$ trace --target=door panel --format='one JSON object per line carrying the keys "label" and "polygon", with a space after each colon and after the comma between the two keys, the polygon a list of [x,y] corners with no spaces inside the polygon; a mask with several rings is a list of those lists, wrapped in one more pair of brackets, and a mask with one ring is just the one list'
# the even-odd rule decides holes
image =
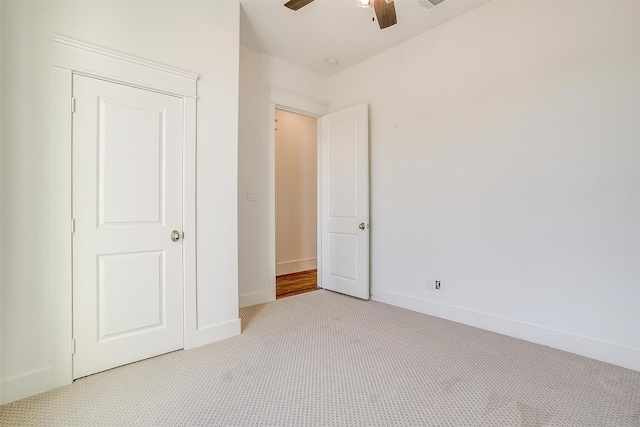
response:
{"label": "door panel", "polygon": [[[99,158],[98,174],[99,196],[99,225],[112,224],[129,224],[139,222],[162,223],[162,206],[163,182],[159,178],[163,173],[164,135],[160,135],[165,125],[165,111],[126,103],[119,100],[100,97],[98,106]],[[134,155],[142,152],[145,155]]]}
{"label": "door panel", "polygon": [[[138,253],[98,255],[98,343],[116,337],[122,337],[128,334],[134,334],[163,326],[164,312],[163,302],[166,291],[163,278],[165,253],[161,251],[151,251]],[[121,313],[131,313],[125,317]]]}
{"label": "door panel", "polygon": [[323,288],[366,299],[370,297],[369,282],[369,243],[368,132],[368,108],[366,103],[321,117],[322,189],[321,232],[322,263],[321,270]]}
{"label": "door panel", "polygon": [[76,75],[72,81],[76,108],[73,118],[73,214],[75,221],[73,240],[73,297],[75,353],[74,358],[74,379],[159,354],[183,348],[183,284],[182,241],[173,242],[170,238],[172,230],[182,231],[182,168],[183,100],[172,96]]}
{"label": "door panel", "polygon": [[329,217],[334,219],[339,218],[359,218],[358,205],[359,200],[358,189],[358,158],[359,154],[358,147],[358,117],[349,117],[343,120],[328,124],[327,129],[329,133],[327,137],[328,149],[327,158],[327,168],[329,184],[328,198],[329,208]]}
{"label": "door panel", "polygon": [[329,257],[328,274],[333,277],[354,281],[358,281],[358,247],[359,239],[357,235],[344,233],[329,233],[328,239],[329,243]]}

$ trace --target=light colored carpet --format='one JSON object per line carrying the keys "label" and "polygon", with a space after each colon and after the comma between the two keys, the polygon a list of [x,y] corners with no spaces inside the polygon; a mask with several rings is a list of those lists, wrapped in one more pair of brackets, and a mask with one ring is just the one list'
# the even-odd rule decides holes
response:
{"label": "light colored carpet", "polygon": [[367,302],[325,291],[316,291],[241,310],[243,333],[237,337],[189,351],[179,351],[90,376],[62,388],[0,407],[0,425],[108,426],[286,426],[359,426],[640,426],[640,373],[553,349],[379,303]]}

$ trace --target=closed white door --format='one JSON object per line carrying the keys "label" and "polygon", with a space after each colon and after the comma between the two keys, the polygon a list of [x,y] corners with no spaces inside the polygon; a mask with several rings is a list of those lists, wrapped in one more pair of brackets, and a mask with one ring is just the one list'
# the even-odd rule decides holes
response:
{"label": "closed white door", "polygon": [[369,273],[369,209],[368,108],[367,104],[362,104],[324,116],[320,119],[321,129],[321,185],[322,189],[321,210],[321,283],[323,288],[368,300],[370,296]]}
{"label": "closed white door", "polygon": [[73,237],[73,330],[75,345],[73,376],[77,378],[114,367],[178,349],[183,348],[183,329],[182,188],[183,99],[176,97],[77,75],[72,79],[75,110],[73,117],[73,214],[75,225]]}

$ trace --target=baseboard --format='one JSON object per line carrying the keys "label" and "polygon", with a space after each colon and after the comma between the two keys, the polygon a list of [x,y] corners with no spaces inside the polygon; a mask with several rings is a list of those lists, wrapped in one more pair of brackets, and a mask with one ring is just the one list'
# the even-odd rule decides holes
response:
{"label": "baseboard", "polygon": [[240,318],[200,328],[195,332],[189,335],[189,339],[185,341],[185,350],[191,349],[216,342],[228,338],[239,335],[241,332],[241,327]]}
{"label": "baseboard", "polygon": [[2,390],[2,400],[0,404],[4,404],[48,391],[71,383],[71,381],[59,382],[59,375],[57,375],[53,367],[48,367],[36,371],[4,379],[0,382],[0,386]]}
{"label": "baseboard", "polygon": [[296,260],[277,263],[276,268],[276,276],[310,270],[317,269],[317,258],[310,258],[308,259]]}
{"label": "baseboard", "polygon": [[561,350],[637,371],[640,371],[640,350],[622,346],[526,323],[456,307],[379,289],[372,289],[372,300],[422,313],[468,325]]}
{"label": "baseboard", "polygon": [[[63,380],[63,376],[52,367],[47,367],[42,369],[28,373],[1,380],[0,385],[2,392],[0,404],[6,404],[27,397],[42,393],[72,383],[70,375],[69,381]],[[208,344],[238,335],[241,331],[240,318],[230,321],[198,329],[195,333],[188,335],[191,337],[185,343],[185,350]]]}
{"label": "baseboard", "polygon": [[268,290],[261,291],[242,295],[239,296],[239,307],[241,308],[273,301],[273,292],[269,292]]}

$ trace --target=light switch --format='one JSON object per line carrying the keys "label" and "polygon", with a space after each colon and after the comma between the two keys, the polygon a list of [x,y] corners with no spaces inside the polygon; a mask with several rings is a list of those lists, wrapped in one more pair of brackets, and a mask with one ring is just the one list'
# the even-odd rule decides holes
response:
{"label": "light switch", "polygon": [[256,196],[255,192],[251,191],[252,190],[247,190],[246,193],[246,200],[249,201],[256,201]]}

